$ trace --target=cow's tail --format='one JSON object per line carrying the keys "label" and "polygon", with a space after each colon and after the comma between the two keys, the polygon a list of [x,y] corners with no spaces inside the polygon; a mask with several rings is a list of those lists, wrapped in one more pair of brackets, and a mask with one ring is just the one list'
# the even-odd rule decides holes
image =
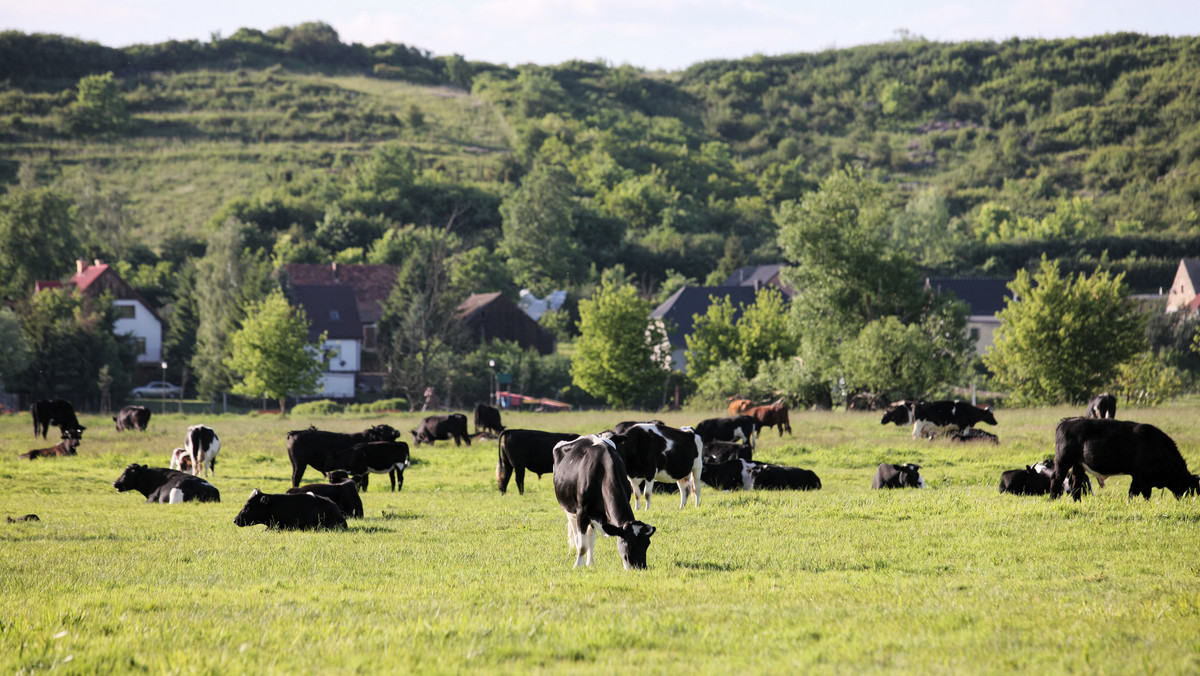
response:
{"label": "cow's tail", "polygon": [[496,471],[497,486],[502,494],[506,493],[507,486],[513,473],[514,467],[506,455],[505,450],[506,439],[509,435],[507,430],[499,434],[498,443],[498,461]]}

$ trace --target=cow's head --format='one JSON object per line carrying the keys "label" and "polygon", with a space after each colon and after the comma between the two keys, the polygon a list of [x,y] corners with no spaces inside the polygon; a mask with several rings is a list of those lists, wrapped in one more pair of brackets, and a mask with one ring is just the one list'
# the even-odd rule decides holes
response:
{"label": "cow's head", "polygon": [[394,441],[402,435],[399,431],[387,424],[382,424],[371,427],[367,432],[367,436],[374,441]]}
{"label": "cow's head", "polygon": [[243,527],[258,524],[266,524],[269,519],[269,512],[268,507],[271,495],[262,493],[259,489],[254,489],[242,509],[234,518],[234,523],[239,527]]}
{"label": "cow's head", "polygon": [[602,527],[605,534],[609,536],[618,537],[618,549],[625,569],[643,569],[647,567],[646,557],[651,537],[657,529],[640,521],[632,521],[620,526],[604,523]]}
{"label": "cow's head", "polygon": [[920,466],[911,463],[907,463],[902,465],[895,465],[899,473],[899,482],[902,487],[921,488],[925,488],[925,483],[919,472]]}
{"label": "cow's head", "polygon": [[138,478],[146,467],[136,463],[129,464],[119,477],[113,482],[113,486],[120,492],[124,492],[130,490],[134,490],[137,488]]}
{"label": "cow's head", "polygon": [[984,407],[980,407],[980,420],[992,425],[996,425],[997,423],[993,410],[991,406]]}
{"label": "cow's head", "polygon": [[75,450],[81,443],[82,431],[78,429],[63,429],[61,432],[62,443],[65,449],[72,454],[75,454]]}
{"label": "cow's head", "polygon": [[1178,499],[1186,495],[1195,495],[1200,493],[1200,476],[1191,473],[1171,486],[1169,488]]}
{"label": "cow's head", "polygon": [[912,414],[913,408],[911,403],[901,403],[886,412],[881,421],[884,425],[891,423],[902,426],[912,423]]}

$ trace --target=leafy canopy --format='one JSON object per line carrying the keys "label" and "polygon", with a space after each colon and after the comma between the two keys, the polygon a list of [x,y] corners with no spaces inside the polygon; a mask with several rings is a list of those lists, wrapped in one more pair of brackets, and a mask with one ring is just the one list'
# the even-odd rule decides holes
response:
{"label": "leafy canopy", "polygon": [[663,328],[655,323],[646,323],[652,309],[649,302],[641,299],[632,285],[620,283],[609,278],[604,280],[600,289],[590,298],[579,302],[579,325],[580,336],[576,342],[577,351],[570,367],[574,384],[592,395],[604,398],[610,405],[626,408],[649,396],[667,374],[668,350],[662,348],[667,342]]}
{"label": "leafy canopy", "polygon": [[307,343],[308,321],[303,309],[291,307],[280,289],[276,289],[262,300],[249,303],[241,328],[231,335],[232,354],[225,360],[226,365],[238,375],[231,390],[236,394],[251,397],[266,396],[279,401],[281,415],[286,411],[286,399],[288,395],[310,395],[318,392],[323,362],[317,358],[325,341],[325,333],[320,336],[316,344]]}

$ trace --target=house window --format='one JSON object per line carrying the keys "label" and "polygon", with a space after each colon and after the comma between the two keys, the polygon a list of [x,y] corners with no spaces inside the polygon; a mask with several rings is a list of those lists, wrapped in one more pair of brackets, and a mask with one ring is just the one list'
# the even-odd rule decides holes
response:
{"label": "house window", "polygon": [[340,322],[340,312],[336,309],[329,309],[329,317],[330,321],[336,322]]}
{"label": "house window", "polygon": [[363,325],[363,349],[375,349],[376,345],[376,327],[373,325]]}
{"label": "house window", "polygon": [[132,342],[135,355],[142,355],[146,354],[146,339],[143,337],[133,337]]}
{"label": "house window", "polygon": [[117,319],[134,319],[136,315],[136,307],[133,305],[115,305],[115,314]]}
{"label": "house window", "polygon": [[970,338],[977,341],[980,336],[980,331],[978,327],[972,327],[969,331]]}

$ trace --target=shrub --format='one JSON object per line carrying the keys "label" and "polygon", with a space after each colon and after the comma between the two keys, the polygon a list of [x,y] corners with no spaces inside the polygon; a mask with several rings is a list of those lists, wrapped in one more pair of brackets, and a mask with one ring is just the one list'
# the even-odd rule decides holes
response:
{"label": "shrub", "polygon": [[404,411],[409,410],[409,404],[407,399],[403,398],[389,398],[365,403],[348,405],[345,410],[349,413],[374,413],[399,410]]}
{"label": "shrub", "polygon": [[292,408],[292,414],[295,416],[316,416],[342,413],[344,410],[344,406],[334,401],[324,399],[298,404]]}

